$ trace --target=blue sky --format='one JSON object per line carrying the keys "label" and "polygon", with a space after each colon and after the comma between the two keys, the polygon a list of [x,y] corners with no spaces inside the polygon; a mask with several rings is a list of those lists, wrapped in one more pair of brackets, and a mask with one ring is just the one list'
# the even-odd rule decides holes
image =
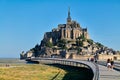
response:
{"label": "blue sky", "polygon": [[80,24],[83,28],[87,27],[91,38],[92,39],[97,42],[99,42],[107,46],[116,50],[120,50],[120,43],[119,45],[120,39],[120,0],[0,0],[0,57],[16,57],[18,58],[20,53],[23,51],[27,51],[32,48],[37,44],[40,44],[41,39],[43,39],[44,33],[50,31],[54,28],[57,28],[58,23],[59,24],[66,23],[66,22],[68,7],[70,7],[72,20],[75,20],[80,23]]}

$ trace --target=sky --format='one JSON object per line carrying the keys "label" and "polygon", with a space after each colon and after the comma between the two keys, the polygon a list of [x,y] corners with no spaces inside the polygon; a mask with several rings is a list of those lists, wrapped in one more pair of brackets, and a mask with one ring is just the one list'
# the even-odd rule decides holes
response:
{"label": "sky", "polygon": [[36,44],[40,44],[40,43],[43,38],[45,32],[48,32],[57,27],[58,24],[65,24],[68,12],[68,7],[70,7],[71,16],[72,20],[76,20],[80,24],[82,28],[88,28],[88,32],[90,36],[90,38],[94,40],[95,42],[99,42],[108,47],[116,50],[120,50],[120,0],[0,0],[0,58],[19,58],[20,53],[23,51],[27,51],[34,47]]}

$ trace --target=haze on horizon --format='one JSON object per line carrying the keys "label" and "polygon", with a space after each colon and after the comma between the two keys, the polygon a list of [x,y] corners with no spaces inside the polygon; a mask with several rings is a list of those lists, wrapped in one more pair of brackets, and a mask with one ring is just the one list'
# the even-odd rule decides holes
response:
{"label": "haze on horizon", "polygon": [[52,29],[57,27],[58,24],[61,24],[66,23],[67,14],[68,10],[68,7],[70,7],[71,15],[72,20],[74,20],[78,22],[83,28],[87,27],[91,40],[92,38],[95,42],[99,42],[108,47],[116,50],[120,50],[120,44],[119,46],[120,36],[119,38],[120,32],[120,1],[118,0],[68,0],[28,0],[0,0],[0,48],[0,58],[9,58],[7,57],[15,58],[19,58],[19,54],[23,51],[27,51],[32,48],[37,44],[40,44],[40,42],[43,38],[45,32],[51,31]]}

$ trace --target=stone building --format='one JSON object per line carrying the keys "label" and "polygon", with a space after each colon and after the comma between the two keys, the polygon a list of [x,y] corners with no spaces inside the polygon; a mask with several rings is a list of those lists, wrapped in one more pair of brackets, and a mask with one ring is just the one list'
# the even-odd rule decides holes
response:
{"label": "stone building", "polygon": [[76,41],[76,38],[80,37],[81,35],[85,35],[83,36],[87,39],[89,39],[89,34],[88,36],[87,28],[82,28],[79,23],[75,22],[77,21],[72,21],[70,14],[70,10],[68,10],[68,15],[67,19],[66,24],[60,24],[59,23],[58,28],[52,29],[52,31],[51,32],[47,32],[45,33],[43,41],[44,41],[44,42],[49,40],[50,42],[54,43],[61,39],[64,39],[72,41]]}

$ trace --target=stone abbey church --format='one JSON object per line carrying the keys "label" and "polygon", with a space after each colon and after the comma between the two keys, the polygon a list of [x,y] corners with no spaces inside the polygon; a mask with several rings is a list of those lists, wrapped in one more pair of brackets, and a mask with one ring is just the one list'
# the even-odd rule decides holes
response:
{"label": "stone abbey church", "polygon": [[91,39],[90,38],[88,33],[87,28],[82,28],[79,23],[78,23],[75,21],[73,21],[70,15],[70,8],[68,11],[68,15],[66,20],[66,24],[59,24],[57,28],[51,30],[53,31],[49,32],[46,32],[44,35],[43,39],[41,41],[40,45],[38,44],[33,48],[26,52],[23,51],[20,55],[20,58],[23,59],[29,58],[32,57],[45,57],[63,58],[80,59],[85,59],[93,57],[96,57],[100,59],[107,59],[109,56],[109,58],[120,59],[120,56],[117,54],[120,54],[119,52],[107,47],[106,47],[100,43],[99,42],[95,42]]}
{"label": "stone abbey church", "polygon": [[66,24],[60,24],[59,23],[58,28],[52,30],[52,32],[46,32],[44,36],[44,41],[48,41],[49,40],[51,42],[56,42],[60,39],[64,39],[72,41],[76,41],[76,38],[80,37],[82,35],[88,39],[89,39],[89,34],[88,36],[87,28],[82,28],[79,23],[75,22],[77,21],[72,21],[70,14],[70,10],[68,10],[68,15]]}

